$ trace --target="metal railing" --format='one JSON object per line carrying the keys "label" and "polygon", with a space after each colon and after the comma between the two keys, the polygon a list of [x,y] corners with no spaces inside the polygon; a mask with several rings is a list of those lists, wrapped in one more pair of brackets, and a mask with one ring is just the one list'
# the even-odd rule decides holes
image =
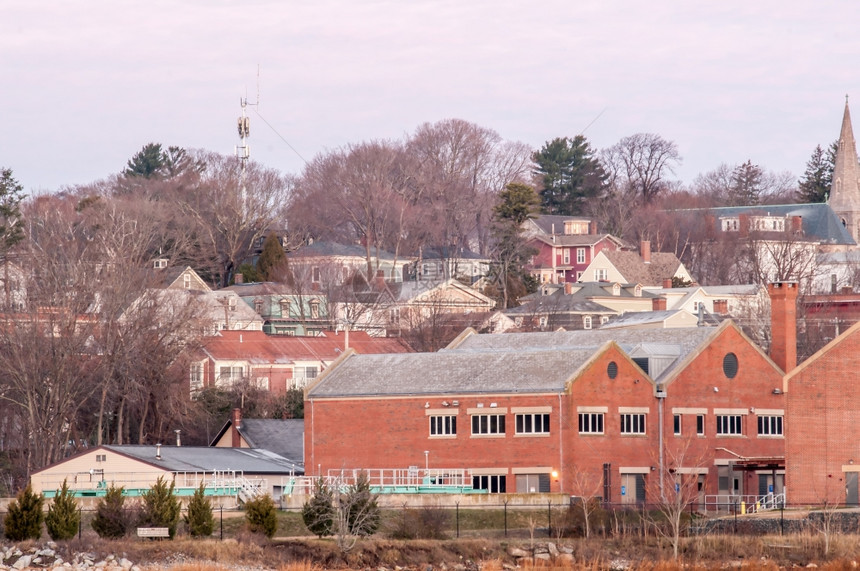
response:
{"label": "metal railing", "polygon": [[753,513],[778,509],[785,506],[785,494],[780,494],[769,493],[762,496],[750,495],[718,494],[705,496],[705,510],[709,512],[732,511],[743,514],[746,513]]}

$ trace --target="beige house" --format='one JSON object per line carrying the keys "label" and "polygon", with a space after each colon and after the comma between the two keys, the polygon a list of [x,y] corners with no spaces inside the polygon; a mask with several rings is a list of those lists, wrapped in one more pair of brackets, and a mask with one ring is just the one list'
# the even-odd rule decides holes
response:
{"label": "beige house", "polygon": [[678,258],[673,253],[651,252],[650,247],[650,242],[642,241],[639,252],[616,250],[601,250],[584,270],[580,281],[587,282],[618,282],[624,284],[640,284],[644,287],[658,287],[664,285],[667,280],[677,279],[692,282],[692,277]]}
{"label": "beige house", "polygon": [[94,448],[33,473],[30,480],[33,491],[52,498],[65,480],[77,497],[102,498],[109,486],[123,487],[125,495],[135,497],[142,495],[161,477],[175,484],[174,493],[179,496],[190,496],[202,481],[206,484],[206,495],[235,498],[243,501],[263,493],[269,493],[276,500],[291,490],[296,478],[304,473],[303,467],[269,451],[261,449],[158,445],[107,445]]}

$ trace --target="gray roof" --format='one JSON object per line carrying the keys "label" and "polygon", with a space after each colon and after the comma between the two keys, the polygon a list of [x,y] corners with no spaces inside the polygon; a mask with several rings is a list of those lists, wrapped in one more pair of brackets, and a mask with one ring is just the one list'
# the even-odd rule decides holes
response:
{"label": "gray roof", "polygon": [[717,329],[700,326],[699,328],[591,330],[493,334],[473,334],[466,336],[457,346],[442,350],[443,353],[453,353],[476,354],[486,352],[498,352],[503,354],[514,351],[532,350],[536,351],[552,349],[561,350],[574,349],[589,350],[593,353],[597,348],[610,341],[616,342],[627,354],[647,352],[649,354],[657,354],[662,346],[677,347],[665,356],[678,356],[674,363],[663,371],[655,380],[659,380],[668,376],[685,357],[699,349]]}
{"label": "gray roof", "polygon": [[569,221],[591,222],[591,218],[582,216],[566,215],[552,215],[542,214],[530,219],[534,224],[547,235],[552,234],[554,229],[557,234],[563,233],[564,229],[564,222]]}
{"label": "gray roof", "polygon": [[600,314],[609,315],[615,315],[619,312],[599,304],[574,295],[556,295],[541,296],[519,306],[505,310],[503,313],[509,316],[524,315],[557,314],[562,313],[582,315]]}
{"label": "gray roof", "polygon": [[161,459],[156,458],[156,445],[107,445],[103,448],[126,455],[173,472],[204,472],[232,470],[256,474],[304,474],[304,468],[273,452],[263,449],[203,447],[197,446],[160,446]]}
{"label": "gray roof", "polygon": [[[348,245],[331,242],[316,241],[312,244],[303,246],[288,255],[290,257],[307,257],[330,256],[366,258],[367,253],[364,246],[356,245]],[[381,260],[389,260],[393,261],[395,257],[392,253],[374,248],[371,248],[371,257]],[[410,261],[401,256],[398,260],[404,263]]]}
{"label": "gray roof", "polygon": [[566,384],[578,369],[596,353],[594,348],[555,348],[540,350],[490,351],[481,353],[466,351],[446,351],[434,353],[385,354],[377,355],[352,355],[327,373],[308,393],[308,398],[350,396],[372,396],[498,393],[563,392]]}
{"label": "gray roof", "polygon": [[663,322],[679,313],[687,313],[682,310],[664,310],[633,312],[628,312],[603,325],[600,329],[611,329],[615,327],[619,328],[642,324],[651,324]]}
{"label": "gray roof", "polygon": [[251,447],[266,449],[292,461],[298,465],[303,465],[304,435],[304,419],[247,419],[243,418],[239,432]]}
{"label": "gray roof", "polygon": [[822,243],[833,244],[854,245],[855,241],[828,204],[822,203],[800,204],[724,207],[704,209],[696,209],[675,211],[681,214],[689,213],[697,216],[710,215],[717,217],[736,217],[742,215],[767,216],[802,216],[802,231],[805,238],[814,239]]}

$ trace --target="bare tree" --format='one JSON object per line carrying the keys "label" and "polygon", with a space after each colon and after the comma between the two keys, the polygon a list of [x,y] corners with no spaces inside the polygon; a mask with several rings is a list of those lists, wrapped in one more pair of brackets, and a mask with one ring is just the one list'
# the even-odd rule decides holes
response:
{"label": "bare tree", "polygon": [[616,184],[635,195],[644,203],[649,203],[668,187],[666,177],[674,172],[675,167],[682,161],[675,143],[667,140],[656,134],[648,133],[639,133],[623,138],[614,145],[601,153],[601,161],[611,180],[616,180]]}
{"label": "bare tree", "polygon": [[593,516],[599,508],[599,503],[597,499],[603,484],[601,474],[588,473],[590,472],[573,465],[568,472],[570,476],[570,488],[573,494],[579,498],[577,504],[582,513],[584,524],[584,534],[586,538],[590,538],[590,523]]}

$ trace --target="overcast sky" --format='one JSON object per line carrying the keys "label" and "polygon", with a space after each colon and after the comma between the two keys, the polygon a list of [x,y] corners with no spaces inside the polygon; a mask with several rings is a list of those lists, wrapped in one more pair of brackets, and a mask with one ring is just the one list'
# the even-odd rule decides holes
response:
{"label": "overcast sky", "polygon": [[251,158],[283,172],[297,174],[316,154],[364,140],[403,137],[425,122],[457,117],[497,131],[504,139],[521,141],[535,148],[556,137],[584,133],[595,148],[609,147],[627,134],[654,132],[676,143],[684,160],[675,177],[686,183],[721,163],[736,164],[749,160],[769,170],[801,173],[816,143],[824,146],[837,139],[846,93],[860,118],[860,3],[855,0],[625,1],[544,0],[540,2],[500,0],[249,0],[241,1],[4,0],[0,13],[0,166],[10,167],[28,192],[47,192],[100,179],[122,170],[130,157],[148,142],[234,153],[241,96],[257,101],[257,70],[259,65],[259,115],[251,107]]}

